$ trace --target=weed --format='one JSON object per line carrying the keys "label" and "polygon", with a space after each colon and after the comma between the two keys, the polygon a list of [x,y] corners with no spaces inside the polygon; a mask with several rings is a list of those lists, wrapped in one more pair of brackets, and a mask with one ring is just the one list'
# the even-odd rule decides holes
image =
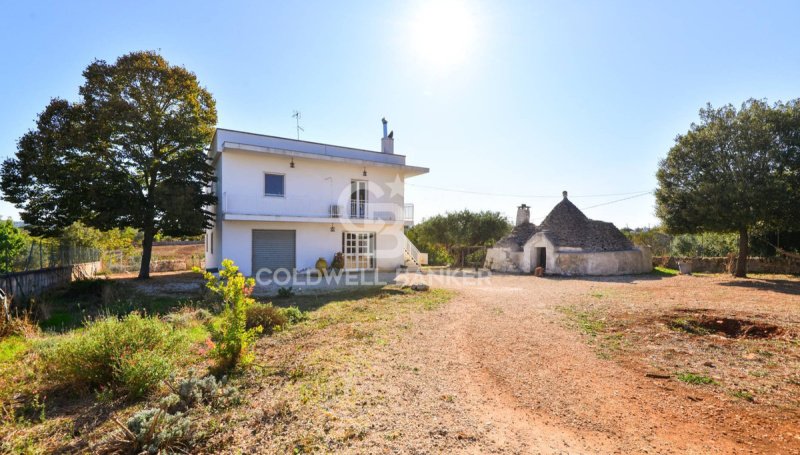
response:
{"label": "weed", "polygon": [[186,340],[180,332],[175,331],[167,324],[155,318],[142,317],[137,313],[133,313],[120,320],[114,317],[110,317],[86,323],[85,329],[38,345],[46,376],[52,381],[73,386],[85,385],[94,388],[107,385],[116,391],[123,392],[131,398],[141,397],[171,373],[175,358],[183,352]]}
{"label": "weed", "polygon": [[193,440],[190,420],[180,413],[173,415],[161,409],[145,409],[134,414],[124,425],[115,419],[112,420],[120,427],[100,443],[95,449],[100,453],[185,453],[186,449],[190,447]]}
{"label": "weed", "polygon": [[29,344],[25,338],[21,336],[16,335],[1,339],[0,340],[0,364],[14,361],[20,356],[29,348]]}
{"label": "weed", "polygon": [[287,325],[289,320],[284,311],[275,307],[271,303],[265,304],[259,303],[255,303],[246,310],[246,325],[247,329],[254,329],[260,326],[262,333],[270,334],[275,331],[279,331]]}
{"label": "weed", "polygon": [[709,385],[718,384],[715,380],[710,377],[700,374],[689,372],[680,373],[676,375],[677,379],[681,381],[689,384],[700,385]]}
{"label": "weed", "polygon": [[296,324],[308,320],[308,313],[301,310],[296,306],[291,306],[286,308],[281,309],[282,313],[287,319],[290,324]]}
{"label": "weed", "polygon": [[604,330],[606,325],[604,319],[600,318],[596,311],[584,311],[571,307],[558,307],[558,310],[567,316],[572,322],[576,324],[582,332],[592,337],[596,337],[600,332]]}
{"label": "weed", "polygon": [[691,334],[698,335],[706,335],[710,333],[709,330],[699,325],[696,321],[684,318],[676,318],[669,322],[669,328],[676,331],[680,331]]}
{"label": "weed", "polygon": [[754,371],[750,371],[749,374],[752,376],[760,378],[768,376],[769,372],[762,370],[758,370]]}
{"label": "weed", "polygon": [[656,266],[651,273],[652,274],[657,276],[661,276],[668,277],[675,276],[679,274],[679,270],[665,267],[661,266]]}
{"label": "weed", "polygon": [[747,391],[743,390],[738,390],[740,391],[734,391],[731,395],[737,398],[742,399],[749,402],[754,402],[755,398],[753,394]]}
{"label": "weed", "polygon": [[223,376],[218,382],[215,377],[210,375],[202,378],[198,378],[191,374],[175,387],[170,386],[174,392],[162,400],[161,407],[171,413],[183,412],[198,405],[208,405],[215,409],[222,409],[238,403],[240,399],[238,390],[231,386],[227,386],[227,377]]}

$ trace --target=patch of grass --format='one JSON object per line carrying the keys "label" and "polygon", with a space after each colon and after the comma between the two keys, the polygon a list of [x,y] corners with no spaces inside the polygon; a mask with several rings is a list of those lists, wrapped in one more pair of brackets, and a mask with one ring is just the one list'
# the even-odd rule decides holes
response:
{"label": "patch of grass", "polygon": [[735,391],[731,393],[732,396],[749,402],[754,402],[755,398],[753,394],[745,390],[738,390],[740,391]]}
{"label": "patch of grass", "polygon": [[651,272],[652,276],[653,275],[665,277],[670,277],[675,276],[679,274],[679,270],[660,266],[656,267]]}
{"label": "patch of grass", "polygon": [[604,318],[601,318],[598,312],[593,310],[581,310],[574,307],[557,307],[558,310],[567,316],[567,318],[579,328],[581,332],[592,337],[596,337],[599,333],[605,329],[606,325]]}
{"label": "patch of grass", "polygon": [[683,372],[676,375],[677,379],[681,381],[689,384],[698,385],[714,385],[718,383],[712,378],[708,376],[703,375],[690,372]]}
{"label": "patch of grass", "polygon": [[710,333],[709,330],[697,324],[696,321],[684,318],[677,318],[670,321],[668,325],[670,329],[696,335],[706,335]]}
{"label": "patch of grass", "polygon": [[28,340],[21,336],[12,336],[0,339],[0,364],[14,361],[26,351],[29,347]]}

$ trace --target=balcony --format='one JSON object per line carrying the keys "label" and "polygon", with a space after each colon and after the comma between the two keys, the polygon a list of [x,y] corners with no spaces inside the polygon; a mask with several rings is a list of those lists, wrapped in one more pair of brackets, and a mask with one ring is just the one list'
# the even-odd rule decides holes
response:
{"label": "balcony", "polygon": [[409,204],[404,206],[399,204],[366,202],[346,199],[342,200],[333,200],[329,198],[299,197],[293,196],[279,197],[259,196],[223,193],[221,204],[222,213],[226,219],[231,220],[329,222],[336,219],[367,223],[386,222],[406,223],[409,212],[407,207],[411,206],[411,215],[413,219],[413,205]]}

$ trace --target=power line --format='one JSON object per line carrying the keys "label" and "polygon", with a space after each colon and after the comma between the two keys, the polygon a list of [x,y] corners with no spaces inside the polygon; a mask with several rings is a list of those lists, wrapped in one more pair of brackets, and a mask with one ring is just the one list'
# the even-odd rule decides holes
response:
{"label": "power line", "polygon": [[649,191],[636,195],[632,196],[603,203],[587,207],[580,208],[582,209],[580,210],[585,210],[590,209],[615,203],[648,195],[653,193],[651,192],[653,191]]}
{"label": "power line", "polygon": [[[440,187],[415,184],[411,183],[406,183],[406,185],[419,188],[430,189],[441,191],[488,196],[497,197],[539,198],[552,199],[563,197],[560,195],[527,195],[515,194],[493,193]],[[570,198],[583,198],[604,197],[623,196],[635,194],[650,193],[650,190],[641,190],[632,192],[606,194],[586,195],[570,195]]]}

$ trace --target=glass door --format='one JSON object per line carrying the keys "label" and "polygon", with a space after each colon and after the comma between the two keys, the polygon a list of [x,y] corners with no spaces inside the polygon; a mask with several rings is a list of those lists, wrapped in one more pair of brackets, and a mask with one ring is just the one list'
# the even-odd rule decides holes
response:
{"label": "glass door", "polygon": [[351,218],[366,218],[367,216],[368,200],[367,181],[357,180],[352,180],[351,185],[350,214]]}
{"label": "glass door", "polygon": [[365,233],[345,232],[343,235],[343,247],[346,270],[369,270],[375,268],[375,233]]}

